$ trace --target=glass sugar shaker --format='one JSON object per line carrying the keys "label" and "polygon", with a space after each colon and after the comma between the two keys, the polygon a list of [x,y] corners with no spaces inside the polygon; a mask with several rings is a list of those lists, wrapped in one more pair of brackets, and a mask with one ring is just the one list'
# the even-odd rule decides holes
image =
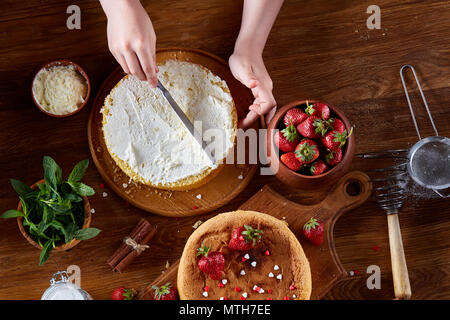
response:
{"label": "glass sugar shaker", "polygon": [[69,281],[69,274],[65,271],[59,271],[54,273],[50,281],[50,287],[42,294],[41,300],[93,300],[91,296],[85,291],[76,285]]}

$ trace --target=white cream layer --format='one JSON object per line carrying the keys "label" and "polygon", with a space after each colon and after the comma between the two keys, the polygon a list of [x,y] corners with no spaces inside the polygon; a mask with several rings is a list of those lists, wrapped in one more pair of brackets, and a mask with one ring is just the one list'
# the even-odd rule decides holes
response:
{"label": "white cream layer", "polygon": [[[146,81],[141,81],[133,76],[128,76],[120,81],[105,100],[108,112],[102,109],[107,121],[103,128],[106,143],[113,154],[128,164],[132,170],[144,180],[154,185],[163,185],[173,183],[189,177],[200,174],[206,170],[217,168],[217,163],[213,165],[198,143],[189,133],[163,96],[159,89],[150,87]],[[226,83],[205,68],[192,63],[173,60],[168,60],[165,64],[159,66],[158,79],[166,88],[191,121],[202,121],[203,132],[212,128],[220,129],[223,135],[223,147],[216,155],[217,160],[224,159],[233,146],[236,133],[233,122],[233,112],[234,104]]]}

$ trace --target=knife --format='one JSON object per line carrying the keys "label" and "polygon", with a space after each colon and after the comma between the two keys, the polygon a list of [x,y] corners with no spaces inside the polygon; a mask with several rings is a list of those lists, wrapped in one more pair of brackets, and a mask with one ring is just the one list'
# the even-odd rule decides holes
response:
{"label": "knife", "polygon": [[158,80],[157,88],[160,90],[167,101],[175,112],[186,128],[193,137],[200,145],[206,154],[213,164],[216,162],[214,156],[207,150],[207,146],[206,142],[202,139],[202,135],[195,130],[194,125],[189,119],[184,112],[175,101],[168,90],[164,87],[160,81]]}

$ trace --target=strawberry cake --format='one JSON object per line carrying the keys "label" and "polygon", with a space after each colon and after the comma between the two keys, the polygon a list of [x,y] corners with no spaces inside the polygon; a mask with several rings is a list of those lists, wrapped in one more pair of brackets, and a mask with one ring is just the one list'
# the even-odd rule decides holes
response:
{"label": "strawberry cake", "polygon": [[283,221],[259,212],[238,210],[238,211],[220,214],[204,223],[194,231],[187,241],[180,261],[177,278],[177,284],[180,298],[188,300],[200,300],[204,299],[219,300],[305,300],[310,298],[312,286],[310,265],[298,240]]}
{"label": "strawberry cake", "polygon": [[159,89],[150,87],[148,82],[139,80],[133,76],[126,76],[114,87],[106,98],[102,109],[103,117],[103,131],[106,145],[109,153],[119,167],[133,180],[158,188],[172,190],[186,190],[198,187],[213,178],[223,166],[222,162],[234,146],[237,127],[237,114],[233,100],[226,82],[203,66],[189,62],[170,59],[159,65],[158,79],[167,89],[177,103],[194,125],[199,124],[196,128],[204,134],[205,138],[213,138],[216,162],[212,162],[200,145],[188,131],[166,100]]}

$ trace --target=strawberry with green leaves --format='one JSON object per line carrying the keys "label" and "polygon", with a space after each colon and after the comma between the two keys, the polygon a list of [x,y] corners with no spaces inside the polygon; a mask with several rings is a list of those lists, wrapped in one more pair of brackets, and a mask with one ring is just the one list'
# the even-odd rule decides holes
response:
{"label": "strawberry with green leaves", "polygon": [[342,161],[343,156],[343,152],[342,149],[338,149],[337,151],[330,150],[325,156],[325,160],[329,165],[334,166],[338,164]]}
{"label": "strawberry with green leaves", "polygon": [[318,220],[314,218],[312,218],[304,225],[303,229],[303,233],[306,238],[307,239],[314,245],[318,246],[322,244],[323,240],[324,232],[324,226],[323,222]]}
{"label": "strawberry with green leaves", "polygon": [[322,160],[319,159],[311,164],[310,171],[310,172],[313,176],[322,174],[328,171],[328,167],[326,163]]}
{"label": "strawberry with green leaves", "polygon": [[289,153],[282,154],[280,158],[281,162],[287,166],[290,169],[294,171],[299,171],[302,166],[300,162],[298,161],[294,152],[287,152]]}
{"label": "strawberry with green leaves", "polygon": [[252,249],[256,244],[258,242],[261,240],[261,236],[263,232],[262,230],[255,229],[248,225],[244,225],[244,226],[236,228],[232,231],[231,238],[228,245],[229,249],[236,251],[248,251]]}
{"label": "strawberry with green leaves", "polygon": [[330,118],[328,121],[328,123],[332,130],[337,131],[341,133],[342,133],[346,130],[346,126],[345,125],[340,119],[336,118]]}
{"label": "strawberry with green leaves", "polygon": [[313,139],[319,139],[321,136],[321,128],[317,128],[322,125],[321,119],[315,116],[310,116],[305,120],[297,126],[297,130],[303,137]]}
{"label": "strawberry with green leaves", "polygon": [[294,125],[290,124],[289,126],[282,130],[276,133],[274,138],[274,142],[279,149],[284,152],[292,152],[295,148],[299,141],[300,137]]}
{"label": "strawberry with green leaves", "polygon": [[167,283],[160,287],[153,285],[152,287],[155,291],[153,296],[154,300],[177,300],[178,298],[178,293],[176,288],[172,286],[170,282]]}
{"label": "strawberry with green leaves", "polygon": [[135,298],[136,293],[134,289],[128,289],[124,287],[119,287],[114,290],[111,295],[112,300],[133,300],[134,296]]}
{"label": "strawberry with green leaves", "polygon": [[202,247],[197,249],[197,256],[201,256],[201,257],[197,264],[199,269],[203,272],[207,274],[214,280],[218,280],[221,278],[223,269],[224,269],[225,259],[223,253],[218,251],[214,252],[209,252],[211,247],[208,247],[202,243]]}
{"label": "strawberry with green leaves", "polygon": [[316,142],[310,139],[302,139],[295,149],[295,155],[297,159],[301,165],[308,164],[313,162],[318,158],[320,154],[319,152],[319,148]]}
{"label": "strawberry with green leaves", "polygon": [[308,100],[307,103],[306,101],[307,106],[305,110],[305,113],[310,116],[315,116],[325,120],[329,119],[330,115],[330,111],[329,107],[325,104],[320,102],[317,102],[313,104],[309,104]]}
{"label": "strawberry with green leaves", "polygon": [[295,127],[305,120],[308,116],[302,109],[298,108],[292,108],[287,111],[284,117],[283,121],[286,127],[291,126],[289,125],[294,125]]}
{"label": "strawberry with green leaves", "polygon": [[340,132],[335,130],[331,131],[324,136],[321,140],[322,144],[327,148],[330,150],[335,151],[342,148],[345,144],[347,140],[351,135],[353,131],[353,127],[348,135],[346,130],[345,129],[342,133]]}

